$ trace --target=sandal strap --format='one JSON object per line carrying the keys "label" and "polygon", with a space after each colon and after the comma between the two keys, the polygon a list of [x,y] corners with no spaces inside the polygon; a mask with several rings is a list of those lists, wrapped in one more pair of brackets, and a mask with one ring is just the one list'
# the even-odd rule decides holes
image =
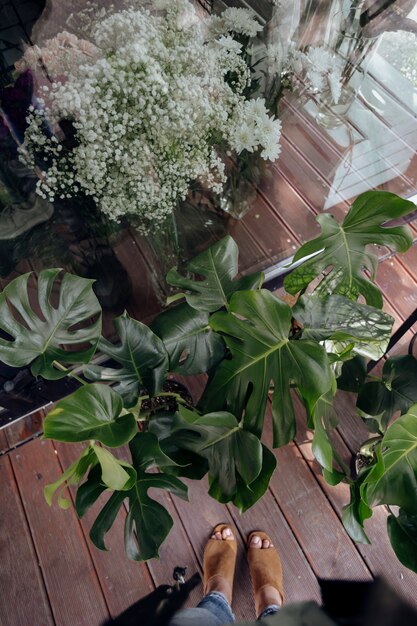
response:
{"label": "sandal strap", "polygon": [[267,540],[271,541],[270,537],[265,533],[260,531],[255,531],[250,534],[248,538],[248,558],[252,581],[255,597],[265,586],[271,586],[277,589],[283,601],[284,599],[282,563],[278,553],[274,547],[265,549],[259,548],[251,548],[250,543],[251,539],[254,535],[259,536],[261,540]]}
{"label": "sandal strap", "polygon": [[[233,580],[235,568],[237,549],[237,544],[236,539],[230,540],[225,540],[209,539],[206,545],[204,553],[204,594],[210,581],[216,578],[220,578],[230,586],[230,595],[232,595],[233,585]],[[219,524],[213,529],[213,533],[220,532],[226,528],[230,528],[229,524]]]}

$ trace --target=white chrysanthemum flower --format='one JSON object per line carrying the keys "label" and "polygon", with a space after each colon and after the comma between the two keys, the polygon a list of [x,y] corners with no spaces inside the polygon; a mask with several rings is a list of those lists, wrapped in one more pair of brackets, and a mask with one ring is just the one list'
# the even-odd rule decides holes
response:
{"label": "white chrysanthemum flower", "polygon": [[251,125],[242,123],[242,124],[236,127],[234,132],[231,138],[231,144],[238,154],[245,150],[252,152],[257,144],[256,136],[253,128]]}
{"label": "white chrysanthemum flower", "polygon": [[298,58],[305,71],[305,79],[308,87],[317,93],[321,93],[327,90],[331,91],[333,102],[338,103],[341,94],[342,66],[342,61],[333,53],[322,47],[312,47],[305,53],[299,53]]}
{"label": "white chrysanthemum flower", "polygon": [[256,36],[258,32],[262,31],[263,29],[262,25],[256,20],[253,12],[249,9],[244,9],[229,7],[221,15],[221,19],[228,32],[233,32],[245,35],[252,38]]}
{"label": "white chrysanthemum flower", "polygon": [[342,86],[341,79],[342,81],[341,72],[340,68],[336,68],[328,74],[328,81],[333,101],[336,105],[339,101],[341,96]]}
{"label": "white chrysanthemum flower", "polygon": [[216,45],[229,51],[235,52],[236,54],[240,54],[242,49],[242,44],[238,42],[229,35],[227,36],[222,36],[215,40],[211,45]]}
{"label": "white chrysanthemum flower", "polygon": [[281,144],[277,141],[271,141],[265,145],[263,150],[261,152],[261,157],[266,160],[269,160],[273,162],[278,159],[281,151]]}

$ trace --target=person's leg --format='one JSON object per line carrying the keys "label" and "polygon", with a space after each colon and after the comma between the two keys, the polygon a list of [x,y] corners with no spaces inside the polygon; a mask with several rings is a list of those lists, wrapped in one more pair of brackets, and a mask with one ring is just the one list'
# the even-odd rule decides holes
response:
{"label": "person's leg", "polygon": [[211,536],[206,545],[204,556],[204,596],[196,608],[184,609],[178,612],[169,622],[169,626],[190,626],[194,624],[201,626],[219,626],[234,622],[234,617],[231,607],[237,544],[233,532],[230,527],[224,524],[220,524],[215,527]]}
{"label": "person's leg", "polygon": [[248,558],[255,599],[255,607],[257,618],[260,619],[277,612],[283,602],[283,590],[282,567],[278,553],[274,547],[272,541],[266,533],[257,531],[250,534],[248,538]]}

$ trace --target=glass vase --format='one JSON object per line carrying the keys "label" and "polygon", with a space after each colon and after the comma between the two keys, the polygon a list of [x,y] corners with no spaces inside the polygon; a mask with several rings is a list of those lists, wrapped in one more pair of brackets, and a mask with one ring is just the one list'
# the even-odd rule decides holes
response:
{"label": "glass vase", "polygon": [[220,208],[214,196],[203,189],[192,188],[186,200],[178,203],[175,209],[163,225],[150,231],[146,234],[138,237],[139,246],[143,256],[152,288],[161,305],[165,305],[167,297],[171,296],[176,291],[166,282],[166,275],[171,268],[176,267],[180,269],[193,257],[204,250],[227,234],[228,214]]}

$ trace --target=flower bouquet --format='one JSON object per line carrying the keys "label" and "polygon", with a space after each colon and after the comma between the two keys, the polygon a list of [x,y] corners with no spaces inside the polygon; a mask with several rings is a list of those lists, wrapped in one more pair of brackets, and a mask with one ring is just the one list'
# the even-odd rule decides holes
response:
{"label": "flower bouquet", "polygon": [[178,203],[186,199],[191,184],[198,181],[202,188],[220,195],[226,179],[224,156],[229,160],[244,152],[259,154],[262,159],[275,160],[279,154],[280,122],[269,114],[263,98],[249,99],[253,77],[246,52],[248,43],[262,28],[249,10],[229,8],[222,15],[200,18],[187,0],[152,3],[152,12],[146,7],[99,11],[89,20],[88,39],[81,39],[64,31],[41,48],[30,47],[19,64],[19,69],[42,67],[52,84],[44,85],[39,105],[30,107],[27,128],[21,154],[26,163],[40,170],[38,193],[46,199],[67,198],[80,191],[92,197],[101,211],[111,220],[129,219],[141,233],[149,233],[166,224]]}

